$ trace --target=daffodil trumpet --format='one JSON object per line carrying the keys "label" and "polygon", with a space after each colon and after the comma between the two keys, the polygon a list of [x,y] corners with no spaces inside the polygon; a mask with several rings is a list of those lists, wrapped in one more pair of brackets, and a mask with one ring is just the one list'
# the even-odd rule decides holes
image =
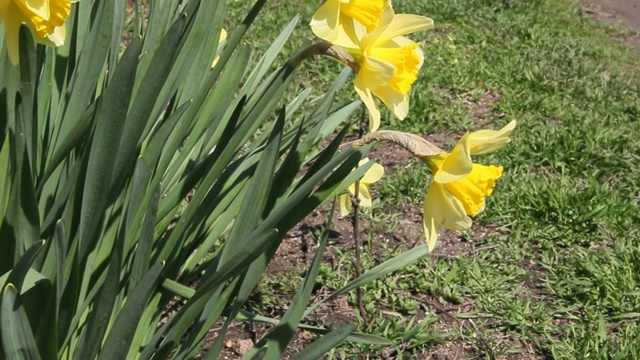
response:
{"label": "daffodil trumpet", "polygon": [[25,24],[30,30],[34,37],[35,41],[50,46],[59,46],[64,43],[66,36],[66,29],[65,22],[70,13],[70,3],[76,1],[64,0],[0,0],[0,21],[4,22],[5,44],[11,64],[17,65],[19,62],[19,31],[22,24]]}

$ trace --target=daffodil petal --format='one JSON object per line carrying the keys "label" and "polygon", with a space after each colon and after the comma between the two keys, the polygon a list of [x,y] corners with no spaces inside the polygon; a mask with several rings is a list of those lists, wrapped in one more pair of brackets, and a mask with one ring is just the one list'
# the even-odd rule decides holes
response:
{"label": "daffodil petal", "polygon": [[358,166],[359,167],[363,166],[371,160],[367,157],[365,157],[359,161]]}
{"label": "daffodil petal", "polygon": [[423,226],[428,248],[428,252],[432,252],[434,250],[437,243],[437,239],[439,227],[436,224],[434,218],[430,217],[429,218],[425,216],[423,219]]}
{"label": "daffodil petal", "polygon": [[378,163],[374,163],[364,175],[360,182],[362,182],[367,184],[371,184],[376,182],[380,180],[384,175],[384,167]]}
{"label": "daffodil petal", "polygon": [[368,111],[369,115],[369,124],[370,132],[374,132],[379,128],[380,124],[380,112],[377,107],[374,100],[371,90],[362,85],[362,84],[358,77],[355,78],[354,85],[355,89],[358,94],[366,107]]}
{"label": "daffodil petal", "polygon": [[[216,53],[219,53],[228,37],[228,35],[227,31],[223,28],[221,28]],[[218,55],[217,55],[212,62],[211,67],[211,68],[215,67],[215,66],[219,60],[220,56]]]}
{"label": "daffodil petal", "polygon": [[384,27],[388,26],[395,15],[395,13],[392,6],[391,1],[389,0],[386,5],[382,12],[378,25],[378,27]]}
{"label": "daffodil petal", "polygon": [[391,63],[374,57],[369,57],[365,55],[366,59],[363,64],[356,77],[356,79],[360,81],[363,86],[370,89],[374,89],[389,84],[392,80],[396,69]]}
{"label": "daffodil petal", "polygon": [[434,174],[434,181],[443,184],[452,182],[463,178],[471,172],[473,168],[473,163],[471,160],[468,139],[468,134],[465,134],[455,146],[449,155],[444,160],[441,166]]}
{"label": "daffodil petal", "polygon": [[409,109],[409,97],[398,92],[394,89],[389,86],[385,86],[377,88],[372,91],[374,95],[378,97],[388,108],[392,110],[393,114],[400,120],[404,119],[408,115]]}
{"label": "daffodil petal", "polygon": [[360,206],[365,207],[371,207],[372,205],[372,198],[370,193],[369,188],[366,184],[361,181],[360,184],[358,193],[358,197]]}
{"label": "daffodil petal", "polygon": [[434,182],[430,187],[425,197],[425,202],[423,206],[424,216],[428,218],[434,218],[437,226],[443,226],[448,229],[455,230],[465,230],[471,227],[472,222],[470,218],[466,213],[463,205],[457,198],[447,191],[443,185]]}
{"label": "daffodil petal", "polygon": [[471,219],[466,215],[463,205],[454,197],[445,190],[443,186],[437,183],[433,183],[430,187],[425,197],[423,205],[423,225],[429,250],[432,251],[436,246],[438,232],[441,226],[454,230],[464,230],[469,228],[472,223]]}
{"label": "daffodil petal", "polygon": [[340,15],[340,20],[337,25],[335,37],[331,44],[337,45],[346,49],[359,49],[358,40],[362,35],[357,35],[361,32],[366,33],[366,29],[363,25],[352,19],[345,16]]}
{"label": "daffodil petal", "polygon": [[351,211],[351,199],[349,195],[347,194],[342,194],[338,196],[340,211],[341,216],[344,217],[348,215]]}
{"label": "daffodil petal", "polygon": [[347,187],[347,190],[351,195],[355,195],[355,183],[352,184]]}
{"label": "daffodil petal", "polygon": [[427,30],[433,27],[433,20],[427,17],[409,14],[396,14],[391,20],[388,25],[377,29],[364,36],[361,42],[361,47],[366,48],[372,46],[383,44],[388,41],[398,36],[404,35],[418,31]]}
{"label": "daffodil petal", "polygon": [[480,130],[469,134],[470,155],[476,155],[488,153],[496,151],[507,145],[510,141],[509,137],[515,128],[517,122],[514,120],[499,130]]}
{"label": "daffodil petal", "polygon": [[337,28],[339,20],[340,10],[340,3],[337,1],[325,1],[318,9],[313,16],[311,22],[309,24],[314,34],[325,41],[332,42],[337,38]]}
{"label": "daffodil petal", "polygon": [[49,0],[14,0],[14,3],[26,13],[27,11],[32,14],[37,16],[45,20],[49,20],[51,15],[50,14]]}
{"label": "daffodil petal", "polygon": [[8,5],[12,5],[12,0],[0,0],[0,14],[4,15],[7,10],[6,9],[10,6]]}

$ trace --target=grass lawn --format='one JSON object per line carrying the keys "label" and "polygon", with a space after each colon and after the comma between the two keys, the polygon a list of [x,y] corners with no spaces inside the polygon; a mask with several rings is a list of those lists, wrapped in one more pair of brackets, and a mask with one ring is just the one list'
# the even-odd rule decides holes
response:
{"label": "grass lawn", "polygon": [[[436,251],[403,270],[367,285],[363,291],[369,325],[358,330],[387,337],[393,344],[380,346],[344,343],[331,355],[336,358],[466,358],[470,357],[523,358],[640,358],[640,58],[619,39],[634,35],[623,29],[597,23],[580,10],[582,3],[568,0],[455,0],[393,1],[396,13],[416,13],[434,18],[436,29],[410,36],[422,45],[427,59],[412,91],[410,115],[402,122],[392,118],[388,112],[383,112],[382,128],[414,132],[449,148],[465,131],[500,127],[513,119],[519,121],[512,144],[495,154],[474,159],[483,164],[500,164],[506,169],[485,209],[468,233],[441,232],[442,244]],[[363,267],[367,270],[422,241],[421,218],[422,201],[431,179],[425,165],[382,145],[369,156],[386,165],[386,178],[373,186],[375,205],[363,215],[365,241]],[[274,2],[264,10],[252,34],[257,49],[266,46],[297,12],[302,18],[290,41],[291,51],[313,36],[306,25],[319,2]],[[325,264],[319,288],[336,289],[355,276],[349,233],[331,249],[331,261]],[[305,268],[275,274],[261,285],[257,313],[275,304],[286,304]],[[341,67],[329,59],[317,59],[302,66],[298,87],[319,87],[332,82]],[[250,1],[228,1],[232,13],[243,14]],[[359,321],[355,292],[346,296],[346,306]],[[342,95],[355,99],[355,91]]]}

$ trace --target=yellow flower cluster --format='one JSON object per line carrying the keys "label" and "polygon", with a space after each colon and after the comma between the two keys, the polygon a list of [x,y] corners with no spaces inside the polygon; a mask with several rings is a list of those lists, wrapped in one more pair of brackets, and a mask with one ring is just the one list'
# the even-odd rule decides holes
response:
{"label": "yellow flower cluster", "polygon": [[[403,119],[409,112],[409,92],[416,79],[424,58],[423,52],[417,44],[403,35],[433,27],[433,21],[427,17],[405,14],[395,14],[389,0],[326,0],[315,13],[310,24],[313,32],[320,38],[348,52],[356,64],[357,75],[354,82],[355,90],[369,111],[370,131],[375,134],[380,125],[380,114],[374,96],[381,100],[399,119]],[[483,130],[464,135],[450,153],[439,151],[426,155],[413,151],[414,155],[422,159],[434,174],[434,181],[426,193],[423,209],[423,223],[429,251],[435,248],[439,229],[443,227],[456,230],[468,229],[472,222],[470,217],[475,216],[484,209],[486,196],[490,196],[503,171],[502,167],[480,165],[472,162],[471,156],[495,151],[506,145],[515,126],[515,120],[499,131]],[[385,170],[376,163],[359,182],[358,197],[361,206],[371,206],[370,184],[381,179]],[[412,135],[392,131],[371,139],[385,138],[409,149],[419,149],[427,142]],[[351,210],[350,196],[344,193],[340,198],[341,215],[346,216]],[[347,189],[352,196],[355,192],[355,184]],[[438,148],[428,144],[427,149]]]}
{"label": "yellow flower cluster", "polygon": [[43,44],[51,46],[59,46],[63,44],[66,37],[66,29],[65,22],[70,12],[71,0],[0,0],[0,21],[4,23],[5,37],[5,42],[10,61],[15,65],[19,63],[19,31],[21,24],[26,24],[31,31],[36,41]]}

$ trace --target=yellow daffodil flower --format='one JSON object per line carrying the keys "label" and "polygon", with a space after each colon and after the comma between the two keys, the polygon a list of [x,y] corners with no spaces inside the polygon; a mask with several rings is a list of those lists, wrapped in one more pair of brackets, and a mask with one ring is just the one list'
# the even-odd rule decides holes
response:
{"label": "yellow daffodil flower", "polygon": [[66,31],[65,22],[70,12],[70,0],[0,0],[0,21],[4,21],[5,31],[5,42],[10,61],[15,65],[19,63],[19,30],[22,23],[26,24],[31,30],[36,41],[43,44],[51,46],[59,46],[64,43],[66,36]]}
{"label": "yellow daffodil flower", "polygon": [[375,102],[373,95],[379,98],[393,113],[398,119],[404,119],[408,113],[409,107],[409,100],[408,93],[417,78],[418,72],[423,63],[424,55],[416,43],[403,36],[413,32],[430,29],[433,25],[433,21],[429,18],[415,15],[399,14],[393,16],[387,24],[363,36],[359,43],[362,56],[358,61],[360,68],[354,82],[356,91],[369,111],[370,131],[378,130],[380,123],[380,113]]}
{"label": "yellow daffodil flower", "polygon": [[430,29],[434,22],[428,17],[406,14],[394,14],[389,1],[341,0],[327,0],[315,14],[311,23],[312,30],[320,38],[344,49],[352,56],[355,64],[350,64],[358,70],[354,84],[356,91],[369,111],[370,132],[376,131],[380,125],[380,113],[373,96],[378,98],[400,119],[404,119],[408,113],[409,105],[408,93],[416,79],[424,58],[423,52],[416,43],[403,36],[418,31]]}
{"label": "yellow daffodil flower", "polygon": [[503,171],[502,167],[480,165],[471,162],[471,155],[482,154],[498,150],[510,142],[509,137],[517,123],[513,121],[500,130],[482,130],[464,135],[451,152],[423,159],[434,173],[434,181],[427,192],[423,207],[423,223],[429,251],[435,248],[438,232],[441,226],[453,230],[464,230],[470,228],[472,222],[470,216],[475,216],[483,210],[485,205],[485,197],[490,196],[495,186],[497,179],[501,177]]}
{"label": "yellow daffodil flower", "polygon": [[[365,173],[359,182],[358,193],[359,205],[365,207],[371,207],[372,203],[371,195],[369,190],[370,184],[377,182],[384,176],[384,169],[380,164],[374,163]],[[346,216],[351,212],[352,208],[350,195],[345,193],[340,195],[339,198],[340,212],[341,216]],[[355,183],[349,186],[347,190],[351,195],[355,195]],[[359,162],[359,166],[366,164],[369,160],[368,158],[364,158]]]}
{"label": "yellow daffodil flower", "polygon": [[352,20],[356,21],[366,29],[365,31],[373,31],[378,27],[380,20],[386,12],[391,11],[391,6],[390,1],[384,0],[327,0],[321,5],[313,16],[310,24],[311,28],[315,35],[324,40],[335,44],[344,42],[346,38],[339,39],[354,30]]}
{"label": "yellow daffodil flower", "polygon": [[[221,29],[219,37],[218,47],[217,52],[218,52],[221,50],[222,46],[227,39],[228,35],[227,31],[225,29]],[[213,61],[211,65],[211,68],[213,68],[217,63],[219,59],[219,55],[217,55]]]}

